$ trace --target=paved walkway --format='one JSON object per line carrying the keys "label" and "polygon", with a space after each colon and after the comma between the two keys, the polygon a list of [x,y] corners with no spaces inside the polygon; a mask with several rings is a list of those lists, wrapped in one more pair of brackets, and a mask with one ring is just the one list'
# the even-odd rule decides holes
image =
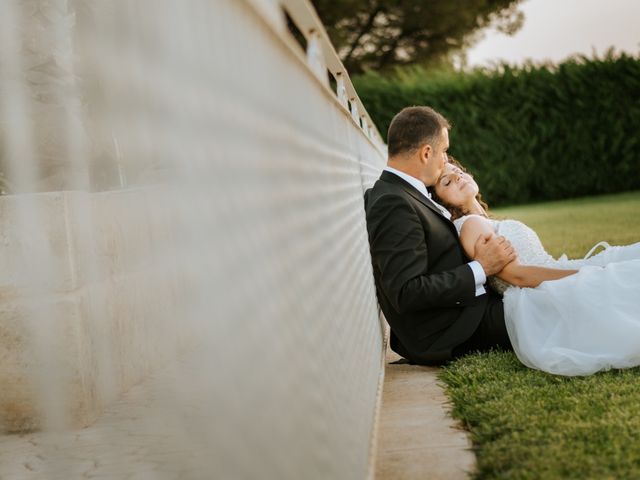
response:
{"label": "paved walkway", "polygon": [[[175,386],[178,378],[189,378],[189,384],[201,389],[212,382],[196,356],[194,361],[181,364],[175,371],[167,370],[134,387],[104,413],[91,427],[70,432],[33,433],[22,435],[0,435],[0,480],[113,479],[211,478],[212,451],[225,451],[224,436],[199,431],[197,425],[210,425],[211,404],[189,400],[196,395],[183,395],[180,407],[183,416],[167,415],[167,411],[174,411],[177,400]],[[387,365],[378,435],[376,478],[380,480],[429,479],[466,479],[466,473],[474,468],[475,458],[468,449],[470,445],[465,433],[453,426],[453,421],[447,414],[446,399],[436,380],[437,368],[404,365]],[[399,359],[393,354],[388,354],[387,362]]]}
{"label": "paved walkway", "polygon": [[376,466],[376,480],[411,480],[415,479],[444,480],[468,479],[468,473],[475,469],[475,457],[471,450],[471,443],[466,432],[457,427],[456,423],[448,414],[448,399],[439,385],[437,379],[438,368],[403,364],[388,364],[401,358],[389,350],[387,357],[387,363],[379,424]]}
{"label": "paved walkway", "polygon": [[[196,387],[206,385],[208,371],[196,357],[191,361],[182,362],[177,369],[166,368],[131,389],[105,411],[91,427],[64,432],[37,432],[20,435],[0,435],[0,480],[59,480],[93,479],[134,480],[181,479],[211,479],[211,452],[198,447],[197,442],[209,442],[196,427],[187,432],[183,423],[193,426],[199,423],[210,425],[211,409],[210,404],[189,400],[188,395],[181,401],[180,408],[183,416],[179,418],[166,412],[173,412],[177,398],[175,388],[182,375],[189,375]],[[208,446],[217,447],[212,441]]]}

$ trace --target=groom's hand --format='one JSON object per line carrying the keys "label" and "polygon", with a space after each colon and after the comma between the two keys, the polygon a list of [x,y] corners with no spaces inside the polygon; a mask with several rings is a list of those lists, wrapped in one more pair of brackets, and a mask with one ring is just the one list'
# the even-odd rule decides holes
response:
{"label": "groom's hand", "polygon": [[482,266],[487,276],[493,275],[499,272],[509,263],[517,258],[515,251],[510,242],[504,236],[497,236],[492,233],[479,235],[475,245],[475,258]]}

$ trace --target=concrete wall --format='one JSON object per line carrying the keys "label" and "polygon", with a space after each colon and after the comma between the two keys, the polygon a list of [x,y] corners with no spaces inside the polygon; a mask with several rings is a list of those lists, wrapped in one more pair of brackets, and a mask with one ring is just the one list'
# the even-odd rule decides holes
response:
{"label": "concrete wall", "polygon": [[[166,246],[170,218],[153,218],[149,203],[159,190],[147,189],[103,193],[57,192],[28,195],[31,209],[23,207],[24,194],[0,197],[0,210],[2,219],[0,269],[0,383],[0,424],[7,431],[25,431],[43,427],[43,415],[49,413],[78,427],[90,424],[103,407],[146,375],[174,358],[198,337],[194,326],[177,329],[170,323],[189,318],[183,310],[196,281],[172,260],[161,262],[157,250]],[[21,217],[26,214],[33,215],[31,229]],[[57,398],[58,407],[51,410],[52,395]]]}
{"label": "concrete wall", "polygon": [[[207,352],[201,366],[210,374],[210,417],[201,425],[184,425],[175,442],[183,442],[193,428],[205,429],[207,441],[194,439],[193,448],[204,450],[219,478],[364,478],[372,472],[370,458],[383,361],[383,329],[376,302],[367,241],[362,194],[383,167],[385,151],[349,83],[339,96],[317,72],[337,64],[322,37],[319,41],[324,56],[312,64],[285,29],[281,6],[288,7],[306,35],[317,20],[307,2],[216,0],[176,1],[11,0],[0,4],[4,40],[0,58],[11,70],[0,77],[2,166],[14,191],[0,198],[0,420],[5,431],[87,425],[130,386],[165,368],[177,368],[177,359],[196,350]],[[152,412],[149,421],[179,423],[190,402],[184,395],[191,378],[186,373],[170,390],[166,408]]]}

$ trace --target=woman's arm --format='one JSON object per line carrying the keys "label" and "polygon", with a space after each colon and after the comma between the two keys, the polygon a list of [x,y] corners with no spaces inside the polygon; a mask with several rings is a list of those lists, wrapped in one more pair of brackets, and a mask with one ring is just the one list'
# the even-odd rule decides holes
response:
{"label": "woman's arm", "polygon": [[[513,285],[521,287],[536,287],[544,281],[551,280],[557,280],[576,273],[578,270],[567,270],[544,267],[523,265],[516,259],[505,266],[496,276],[505,281]],[[489,221],[483,217],[477,216],[472,216],[464,222],[460,235],[461,242],[465,251],[469,257],[475,258],[476,243],[481,236],[495,234]]]}
{"label": "woman's arm", "polygon": [[557,280],[575,274],[578,270],[567,270],[544,267],[522,265],[516,260],[508,264],[502,271],[497,274],[499,278],[513,285],[520,287],[538,287],[542,282],[550,280]]}

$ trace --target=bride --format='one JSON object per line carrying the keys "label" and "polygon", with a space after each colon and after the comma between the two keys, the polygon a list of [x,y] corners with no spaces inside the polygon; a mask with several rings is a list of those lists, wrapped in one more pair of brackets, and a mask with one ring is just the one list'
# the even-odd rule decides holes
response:
{"label": "bride", "polygon": [[[496,220],[488,217],[486,204],[482,202],[476,181],[452,158],[433,188],[434,199],[450,210],[463,247],[468,256],[474,258],[474,246],[479,237],[495,234],[505,236],[517,251],[518,258],[489,280],[493,288],[504,295],[505,322],[512,345],[520,361],[529,367],[560,375],[585,375],[612,368],[626,368],[640,365],[640,242],[626,246],[609,246],[604,242],[599,243],[583,260],[555,259],[546,252],[537,234],[523,223],[515,220]],[[596,255],[590,255],[600,245],[606,246],[605,250]]]}

